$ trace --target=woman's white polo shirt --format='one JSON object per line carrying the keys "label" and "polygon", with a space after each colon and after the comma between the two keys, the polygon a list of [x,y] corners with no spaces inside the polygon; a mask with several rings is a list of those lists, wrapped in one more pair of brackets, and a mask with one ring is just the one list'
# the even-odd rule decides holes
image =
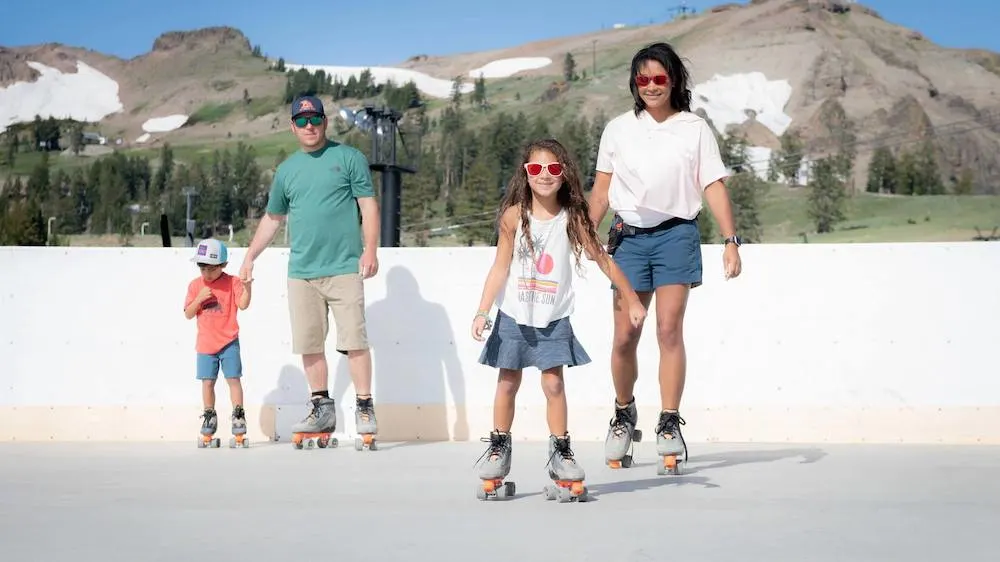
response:
{"label": "woman's white polo shirt", "polygon": [[609,205],[626,223],[639,227],[651,227],[673,217],[693,219],[702,208],[702,197],[704,189],[715,181],[728,177],[729,173],[722,160],[715,136],[705,120],[690,112],[679,112],[659,124],[643,110],[638,116],[631,110],[614,118],[604,128],[599,147],[596,170],[612,174],[609,191]]}

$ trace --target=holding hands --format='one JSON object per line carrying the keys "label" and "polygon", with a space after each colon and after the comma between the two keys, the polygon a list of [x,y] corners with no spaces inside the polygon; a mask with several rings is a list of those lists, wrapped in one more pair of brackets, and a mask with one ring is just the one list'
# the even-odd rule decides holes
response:
{"label": "holding hands", "polygon": [[243,262],[240,270],[239,275],[241,282],[245,285],[249,285],[252,281],[253,261],[248,259]]}

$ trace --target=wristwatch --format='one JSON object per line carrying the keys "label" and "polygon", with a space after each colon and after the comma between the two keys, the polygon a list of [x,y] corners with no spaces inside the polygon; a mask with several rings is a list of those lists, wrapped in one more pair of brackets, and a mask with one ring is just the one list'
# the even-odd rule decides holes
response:
{"label": "wristwatch", "polygon": [[731,243],[736,245],[738,247],[742,245],[742,241],[740,237],[735,235],[724,239],[723,244],[727,245]]}

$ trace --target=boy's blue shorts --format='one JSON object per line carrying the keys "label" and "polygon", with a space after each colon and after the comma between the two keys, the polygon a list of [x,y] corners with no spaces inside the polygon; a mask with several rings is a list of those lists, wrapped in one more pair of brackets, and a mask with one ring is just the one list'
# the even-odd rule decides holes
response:
{"label": "boy's blue shorts", "polygon": [[239,339],[237,338],[215,354],[197,354],[197,372],[196,379],[201,380],[217,380],[220,367],[226,379],[236,379],[242,377],[242,366]]}

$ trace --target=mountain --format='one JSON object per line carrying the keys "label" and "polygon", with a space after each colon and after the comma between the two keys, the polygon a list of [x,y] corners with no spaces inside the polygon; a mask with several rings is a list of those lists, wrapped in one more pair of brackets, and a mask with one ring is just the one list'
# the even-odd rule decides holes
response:
{"label": "mountain", "polygon": [[[29,121],[37,114],[99,123],[103,134],[110,138],[121,137],[125,143],[133,142],[144,134],[174,128],[168,123],[183,115],[191,125],[196,125],[198,111],[242,100],[244,91],[258,93],[267,104],[260,113],[276,112],[285,81],[282,75],[268,71],[270,63],[252,49],[249,40],[238,30],[226,27],[167,32],[155,39],[150,52],[127,61],[90,50],[53,43],[30,47],[0,49],[0,129],[19,121]],[[213,136],[210,129],[196,136]],[[251,121],[244,113],[243,121]]]}
{"label": "mountain", "polygon": [[[445,109],[454,77],[463,77],[463,92],[471,92],[474,79],[482,73],[491,110],[559,118],[573,115],[612,116],[629,109],[631,101],[627,86],[628,64],[637,47],[661,39],[674,45],[689,65],[695,107],[720,131],[738,131],[748,138],[760,174],[785,131],[801,134],[808,158],[830,153],[847,132],[857,140],[854,187],[863,191],[873,150],[881,144],[895,151],[932,138],[934,156],[947,186],[971,171],[976,192],[1000,192],[1000,53],[944,48],[928,40],[919,32],[888,22],[872,9],[848,0],[754,0],[744,4],[724,4],[668,22],[638,27],[624,26],[491,51],[440,56],[419,53],[391,68],[369,70],[376,83],[392,76],[398,81],[415,80],[432,115]],[[76,118],[98,121],[101,133],[124,142],[168,140],[174,144],[215,142],[231,137],[252,138],[284,131],[286,75],[275,71],[276,57],[265,58],[239,30],[223,27],[165,34],[156,39],[149,53],[127,61],[87,50],[55,44],[0,50],[0,94],[0,128],[47,113],[65,117],[72,107]],[[323,70],[346,81],[359,76],[363,68],[324,66],[322,61],[281,62],[291,69]],[[96,93],[64,85],[73,74],[90,76],[85,85]],[[566,81],[564,62],[569,52],[575,65],[574,79]],[[150,127],[149,119],[179,116],[178,120]],[[35,102],[20,101],[21,92],[36,91]],[[339,100],[334,104],[359,104],[362,100]]]}

